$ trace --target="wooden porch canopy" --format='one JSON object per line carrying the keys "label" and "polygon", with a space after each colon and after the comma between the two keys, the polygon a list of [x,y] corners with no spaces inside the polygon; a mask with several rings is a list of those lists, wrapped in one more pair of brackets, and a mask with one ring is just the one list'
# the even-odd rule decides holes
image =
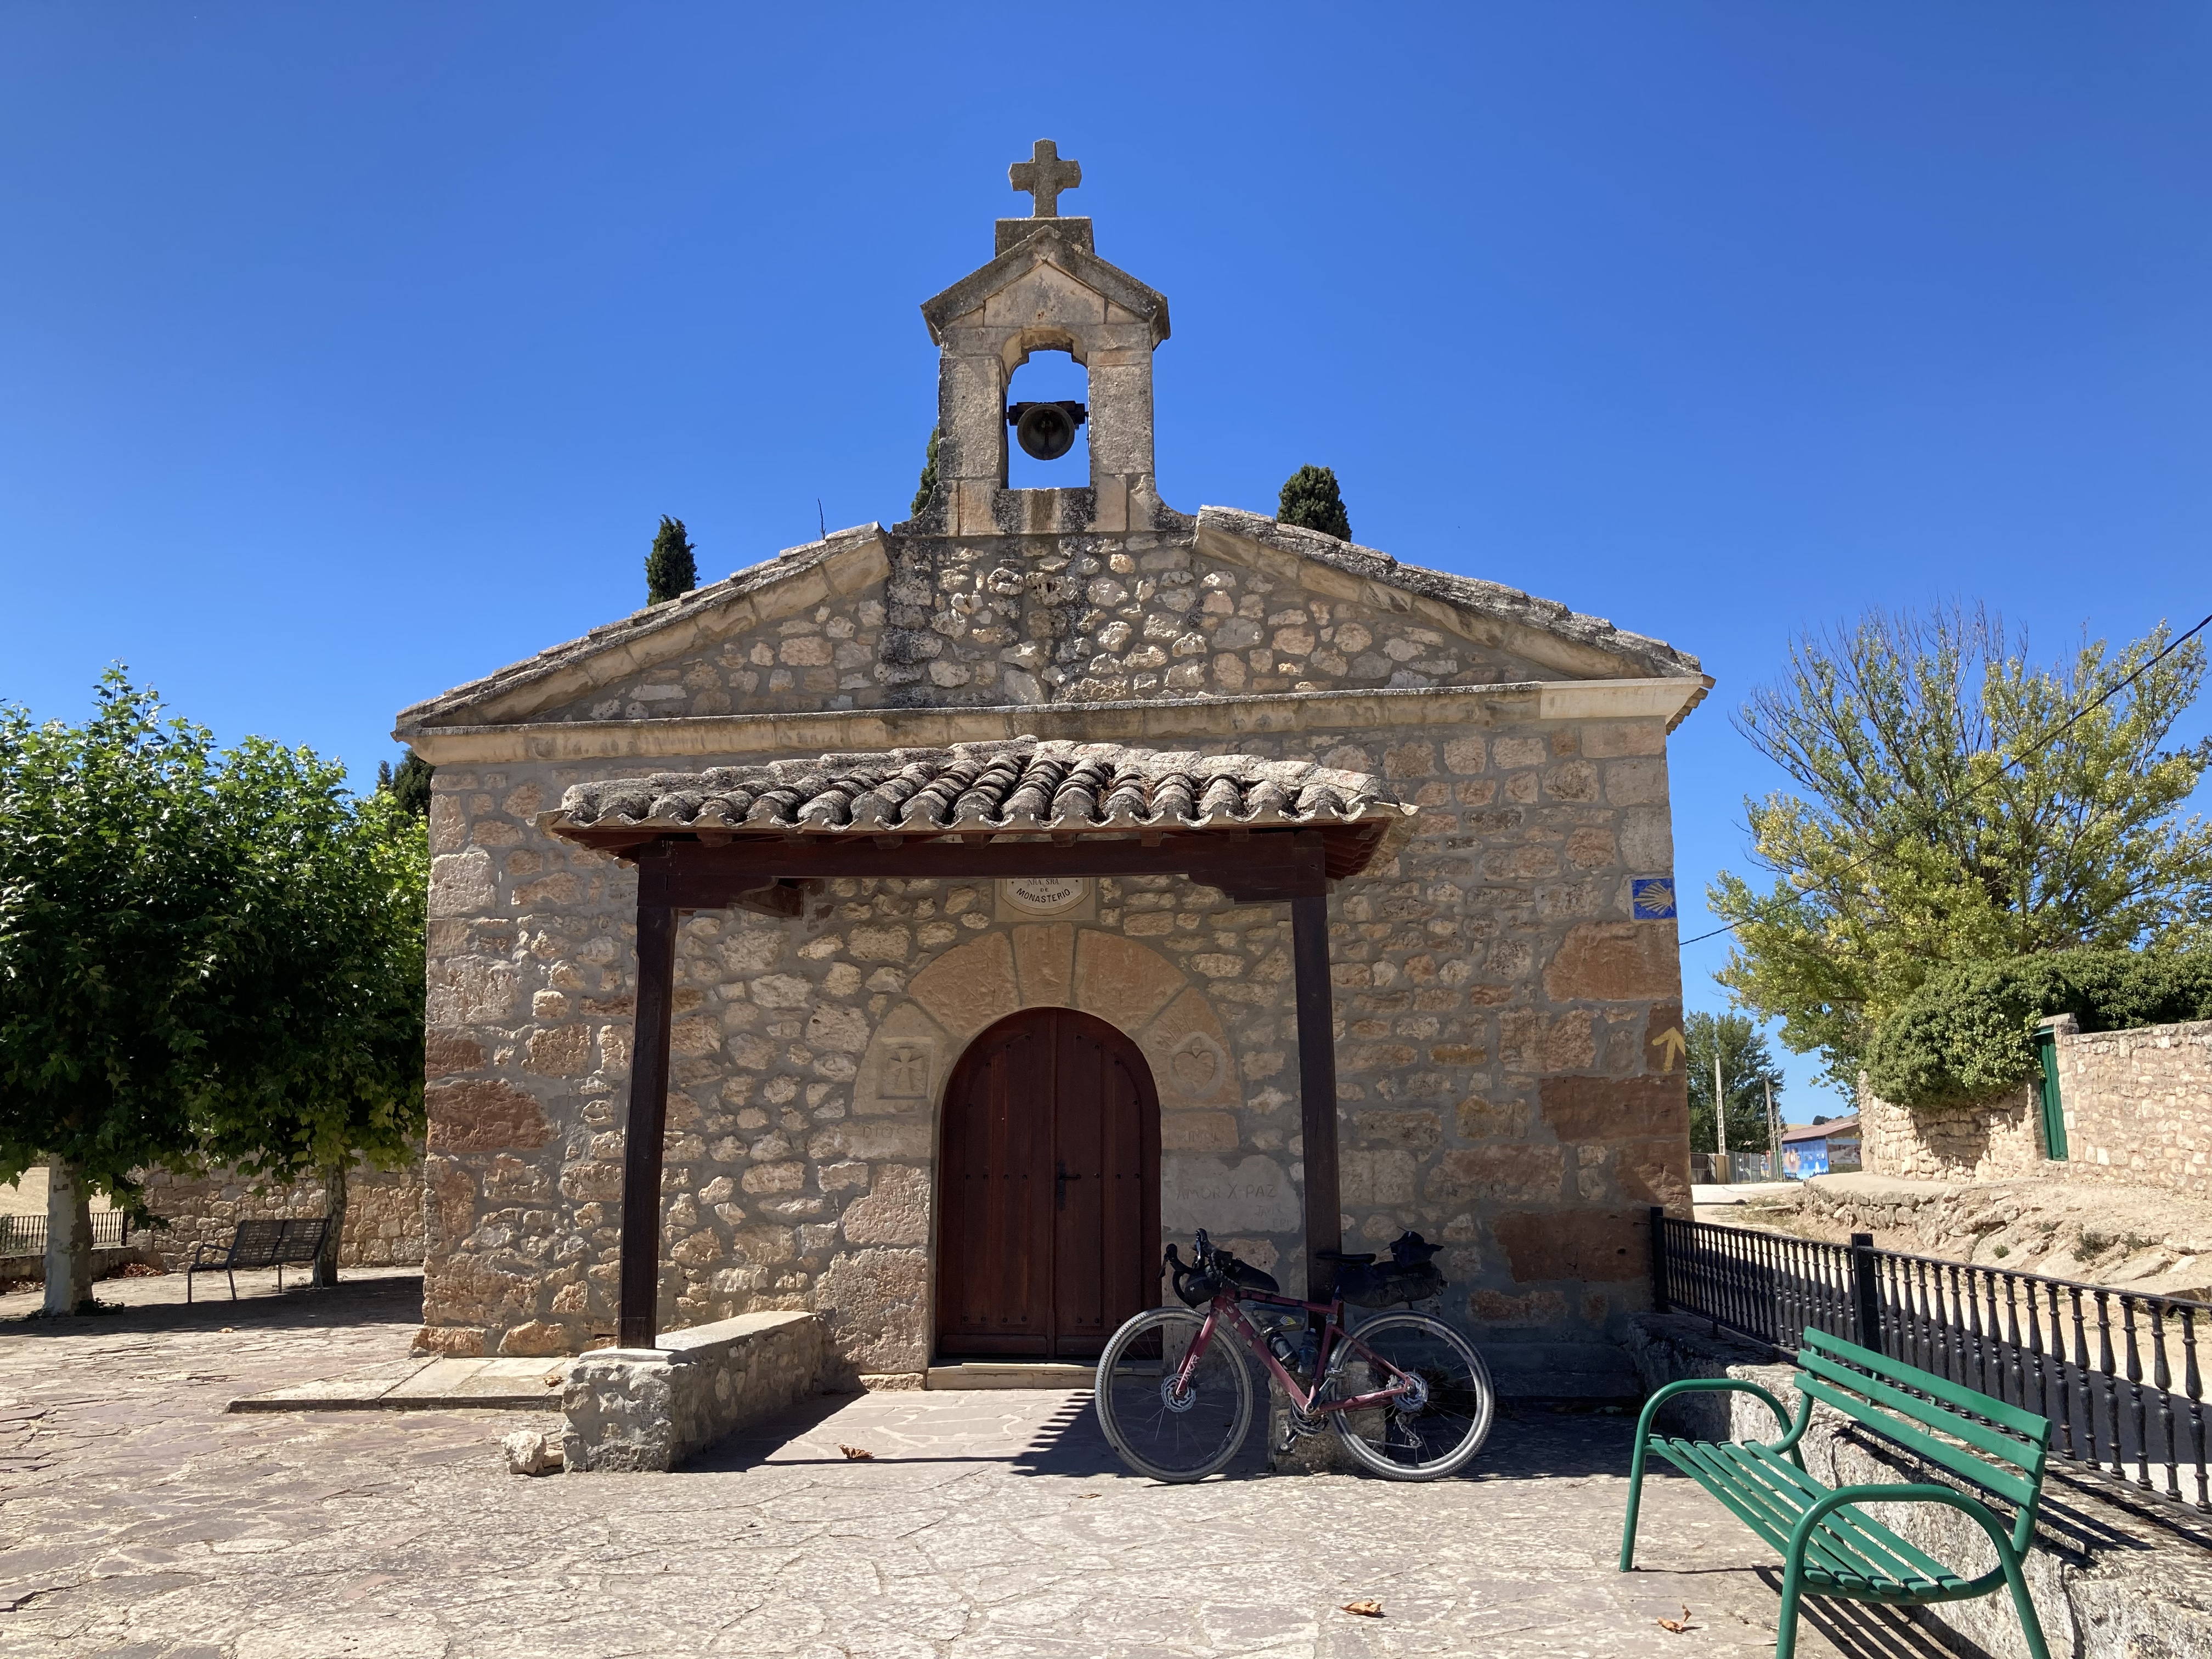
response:
{"label": "wooden porch canopy", "polygon": [[638,987],[624,1163],[619,1336],[623,1347],[651,1347],[655,1335],[676,919],[679,912],[735,905],[793,915],[803,908],[802,884],[837,878],[923,879],[1182,874],[1241,902],[1288,902],[1291,910],[1304,1167],[1304,1218],[1310,1294],[1326,1295],[1334,1269],[1320,1255],[1340,1248],[1336,1090],[1326,906],[1329,882],[1359,873],[1409,834],[1413,811],[1372,776],[1304,763],[1027,738],[933,750],[893,750],[575,785],[538,823],[552,834],[618,856],[638,869]]}

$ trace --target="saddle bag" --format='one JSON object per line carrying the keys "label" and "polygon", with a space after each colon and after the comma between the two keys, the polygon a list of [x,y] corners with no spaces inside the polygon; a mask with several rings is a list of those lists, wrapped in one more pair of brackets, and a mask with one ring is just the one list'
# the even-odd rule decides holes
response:
{"label": "saddle bag", "polygon": [[1368,1308],[1415,1304],[1440,1295],[1446,1281],[1431,1259],[1442,1246],[1427,1243],[1419,1233],[1409,1231],[1392,1243],[1389,1260],[1344,1261],[1337,1273],[1337,1293],[1346,1303]]}

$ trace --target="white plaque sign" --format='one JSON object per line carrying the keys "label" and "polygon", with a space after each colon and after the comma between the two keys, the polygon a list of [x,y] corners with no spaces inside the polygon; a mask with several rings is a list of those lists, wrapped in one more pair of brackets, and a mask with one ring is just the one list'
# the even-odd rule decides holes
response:
{"label": "white plaque sign", "polygon": [[1091,878],[1033,877],[1000,880],[999,888],[1003,904],[1032,915],[1062,915],[1083,905],[1091,895]]}

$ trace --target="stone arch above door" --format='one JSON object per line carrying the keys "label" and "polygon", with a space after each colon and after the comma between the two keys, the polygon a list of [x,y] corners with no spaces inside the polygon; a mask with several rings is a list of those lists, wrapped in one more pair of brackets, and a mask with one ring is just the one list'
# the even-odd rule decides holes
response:
{"label": "stone arch above door", "polygon": [[[888,1011],[872,1036],[854,1085],[854,1113],[860,1120],[898,1118],[928,1134],[951,1066],[975,1035],[1009,1015],[1034,1007],[1069,1006],[1106,1021],[1134,1040],[1151,1066],[1161,1100],[1163,1146],[1235,1146],[1238,1076],[1230,1042],[1209,997],[1166,956],[1126,937],[1069,923],[1040,923],[989,933],[950,951],[915,975],[905,998]],[[879,1138],[855,1123],[855,1149]],[[899,1133],[886,1138],[914,1148],[919,1136]]]}

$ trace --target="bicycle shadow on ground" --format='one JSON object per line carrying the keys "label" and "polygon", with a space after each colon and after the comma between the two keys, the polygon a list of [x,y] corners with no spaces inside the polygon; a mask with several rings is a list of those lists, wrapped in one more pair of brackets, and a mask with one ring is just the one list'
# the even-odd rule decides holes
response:
{"label": "bicycle shadow on ground", "polygon": [[[840,1466],[848,1461],[836,1442],[841,1434],[868,1443],[872,1463],[1000,1466],[1023,1475],[1078,1480],[1131,1474],[1105,1437],[1087,1391],[1067,1391],[1042,1419],[1021,1428],[996,1445],[982,1436],[941,1449],[930,1443],[903,1444],[895,1420],[904,1411],[921,1408],[925,1401],[946,1412],[983,1408],[988,1392],[817,1395],[716,1442],[681,1466],[686,1473],[732,1473],[769,1467]],[[1264,1421],[1259,1421],[1224,1474],[1230,1477],[1267,1473]],[[872,1433],[871,1422],[884,1426]]]}
{"label": "bicycle shadow on ground", "polygon": [[[1081,1478],[1133,1474],[1107,1439],[1089,1393],[1071,1395],[1036,1431],[1030,1442],[1011,1462],[1018,1473],[1034,1475]],[[1237,1455],[1218,1478],[1233,1479],[1267,1473],[1267,1425],[1264,1412],[1255,1412],[1254,1422]]]}

